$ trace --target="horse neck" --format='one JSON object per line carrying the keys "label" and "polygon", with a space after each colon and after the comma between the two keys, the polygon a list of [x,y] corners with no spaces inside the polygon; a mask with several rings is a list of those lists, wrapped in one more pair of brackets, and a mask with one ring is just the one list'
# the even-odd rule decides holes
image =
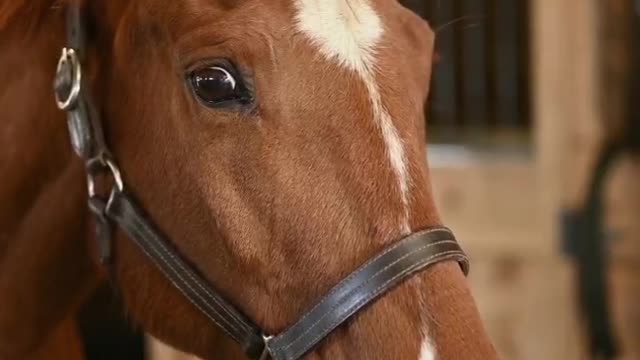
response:
{"label": "horse neck", "polygon": [[36,29],[27,30],[19,24],[0,27],[0,142],[0,235],[0,309],[12,309],[0,312],[0,358],[24,358],[36,351],[50,332],[66,317],[70,315],[95,285],[97,276],[87,248],[86,200],[83,168],[80,162],[74,161],[69,143],[64,115],[57,110],[52,95],[52,81],[60,45],[64,44],[64,15],[49,18]]}

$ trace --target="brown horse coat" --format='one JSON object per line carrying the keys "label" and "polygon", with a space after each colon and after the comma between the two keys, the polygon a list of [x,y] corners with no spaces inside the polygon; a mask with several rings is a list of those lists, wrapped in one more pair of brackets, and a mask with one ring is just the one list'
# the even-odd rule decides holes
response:
{"label": "brown horse coat", "polygon": [[[309,0],[246,1],[240,0],[136,1],[86,1],[92,24],[87,70],[92,93],[98,103],[109,142],[130,185],[183,254],[236,305],[267,330],[276,332],[286,327],[332,285],[372,255],[407,232],[441,223],[431,195],[425,158],[423,106],[430,75],[433,35],[427,25],[393,0],[338,0],[321,3]],[[86,188],[82,164],[72,156],[63,113],[58,112],[52,99],[51,83],[59,50],[65,43],[64,0],[7,1],[0,3],[0,340],[0,359],[25,359],[72,335],[69,319],[104,276],[94,261],[92,226],[86,208]],[[332,335],[308,357],[334,359],[496,359],[496,354],[484,330],[466,282],[456,263],[442,263],[405,282]],[[133,318],[154,335],[179,348],[206,358],[242,358],[239,350],[182,297],[125,237],[117,236],[115,276]],[[237,109],[208,108],[197,101],[186,80],[191,72],[228,58],[255,99],[249,107]]]}

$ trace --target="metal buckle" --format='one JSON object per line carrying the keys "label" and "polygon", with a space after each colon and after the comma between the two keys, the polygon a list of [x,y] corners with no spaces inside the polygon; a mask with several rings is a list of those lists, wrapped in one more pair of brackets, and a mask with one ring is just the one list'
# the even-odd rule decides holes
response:
{"label": "metal buckle", "polygon": [[259,360],[267,360],[269,359],[271,354],[270,352],[269,345],[269,341],[274,337],[272,336],[261,335],[264,343],[264,348],[261,355],[260,354]]}
{"label": "metal buckle", "polygon": [[[110,155],[104,153],[86,162],[87,179],[87,183],[89,198],[89,209],[94,213],[96,222],[96,236],[100,261],[103,265],[109,263],[112,255],[111,240],[113,235],[111,223],[106,212],[116,193],[124,191],[124,183],[119,169]],[[105,176],[111,178],[113,184],[107,195],[98,189],[99,178]]]}
{"label": "metal buckle", "polygon": [[[124,183],[119,168],[115,163],[111,156],[104,154],[89,160],[86,165],[87,173],[87,183],[89,198],[100,197],[101,195],[97,189],[98,177],[106,174],[110,176],[114,182],[115,187],[111,190],[114,191],[116,190],[121,192],[124,191]],[[107,198],[107,196],[103,196],[103,198]]]}
{"label": "metal buckle", "polygon": [[80,62],[77,54],[74,49],[64,47],[62,51],[60,58],[57,65],[56,74],[54,82],[54,93],[57,105],[59,109],[67,111],[75,106],[80,92],[81,87],[82,75]]}

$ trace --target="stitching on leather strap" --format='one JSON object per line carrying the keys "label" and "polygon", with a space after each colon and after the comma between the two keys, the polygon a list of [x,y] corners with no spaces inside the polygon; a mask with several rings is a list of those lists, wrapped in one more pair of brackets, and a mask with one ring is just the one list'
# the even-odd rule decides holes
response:
{"label": "stitching on leather strap", "polygon": [[[306,353],[330,332],[367,304],[407,275],[436,262],[455,257],[460,263],[468,261],[449,229],[443,227],[439,227],[412,234],[369,260],[337,284],[298,321],[266,345],[275,360],[294,360]],[[125,193],[117,193],[108,213],[132,238],[149,258],[158,264],[161,271],[165,273],[169,281],[199,310],[219,327],[223,332],[241,345],[251,347],[263,342],[258,339],[258,328],[246,320],[221,298],[210,290],[207,284],[192,271],[154,229],[152,224],[144,221],[143,216],[138,212],[134,199],[130,199]],[[407,268],[391,269],[409,257],[433,247],[439,247],[440,252],[423,259],[410,260]],[[370,285],[375,286],[376,278],[384,282],[371,291],[362,291]],[[287,339],[291,334],[297,337],[282,346],[276,345],[281,341]],[[363,279],[357,279],[366,272],[375,270],[375,273]],[[305,326],[305,321],[317,317],[310,326]],[[391,275],[397,271],[401,271],[389,279],[385,280],[385,274]],[[428,236],[433,233],[440,233],[439,237]],[[348,303],[361,297],[355,304]],[[410,248],[421,244],[424,244],[414,249]],[[382,269],[374,269],[383,265]],[[442,251],[448,248],[453,250]]]}
{"label": "stitching on leather strap", "polygon": [[[185,285],[204,303],[209,310],[217,313],[216,309],[203,297],[201,293],[194,289],[191,285],[175,267],[172,263],[167,260],[163,254],[167,249],[160,250],[153,241],[149,241],[142,233],[143,236],[133,236],[135,240],[142,241],[158,254],[158,259],[162,261],[175,275]],[[235,334],[231,334],[226,327],[222,326],[209,312],[204,310],[201,305],[194,301],[189,301],[192,303],[209,318],[213,321],[229,336],[241,344],[242,342]],[[149,227],[136,216],[128,216],[134,222],[141,231],[147,233],[147,236],[156,237]],[[236,325],[230,323],[228,319],[224,317],[219,318],[226,323],[228,327],[239,333],[242,332]],[[120,205],[125,207],[124,211],[130,212],[134,209],[128,203],[127,199],[120,199]],[[191,300],[187,293],[183,290],[181,286],[169,276],[169,280],[185,295],[188,300]],[[143,246],[139,247],[152,259],[154,259]],[[128,231],[132,231],[140,232],[125,226]],[[194,281],[193,277],[190,276],[191,280]],[[217,301],[215,302],[222,307]],[[121,225],[123,223],[118,221]],[[181,266],[182,270],[185,268]]]}
{"label": "stitching on leather strap", "polygon": [[[195,306],[219,327],[230,337],[237,341],[238,339],[232,334],[221,324],[214,317],[209,314],[209,311],[201,307],[201,305],[194,301],[191,301],[187,295],[187,294],[175,280],[171,276],[167,276],[168,280],[183,294],[189,299],[191,303]],[[180,280],[184,280],[179,274],[164,258],[160,253],[158,259],[162,261]],[[138,247],[151,259],[154,259],[154,256],[143,246]],[[148,244],[150,244],[145,240],[141,240]],[[189,284],[184,283],[189,287]],[[139,239],[135,242],[140,241]],[[203,302],[206,303],[206,301]]]}
{"label": "stitching on leather strap", "polygon": [[[247,330],[244,325],[243,321],[239,319],[222,304],[220,302],[214,295],[212,295],[208,289],[202,285],[200,281],[196,278],[191,273],[173,253],[167,249],[166,245],[161,241],[157,241],[151,246],[160,245],[166,256],[167,254],[172,260],[173,258],[175,264],[179,266],[190,279],[201,289],[206,293],[204,294],[213,301],[227,314],[231,317],[237,325],[245,330]],[[149,227],[146,223],[140,222],[137,216],[133,218],[135,218],[137,223],[143,227],[151,236],[156,237],[153,231]],[[237,330],[239,329],[233,327]]]}
{"label": "stitching on leather strap", "polygon": [[352,279],[357,276],[369,266],[369,265],[383,257],[390,252],[399,247],[403,244],[411,241],[417,237],[424,236],[436,232],[445,232],[449,234],[453,237],[453,233],[446,227],[438,227],[413,234],[403,239],[397,244],[386,249],[381,253],[370,259],[358,268],[358,270],[352,273],[347,277],[339,282],[336,286],[309,310],[303,316],[296,324],[304,322],[312,313],[337,291],[341,289],[340,285],[348,282]]}
{"label": "stitching on leather strap", "polygon": [[377,277],[381,274],[385,272],[392,266],[412,255],[425,249],[440,245],[447,243],[456,243],[452,240],[443,240],[437,242],[428,244],[412,250],[411,252],[406,253],[401,257],[388,264],[383,268],[379,270],[365,281],[352,290],[339,302],[326,312],[303,332],[299,335],[286,346],[282,348],[284,351],[293,346],[302,338],[311,331],[325,318],[330,315],[333,315],[333,311],[344,303],[348,299],[350,294],[356,293]]}
{"label": "stitching on leather strap", "polygon": [[354,310],[365,304],[380,295],[381,292],[387,290],[387,286],[407,274],[429,265],[448,258],[455,258],[466,259],[466,255],[461,250],[452,250],[433,255],[407,268],[379,286],[372,292],[352,306],[344,314],[335,321],[330,324],[323,327],[314,338],[303,343],[299,350],[288,356],[285,353],[284,357],[289,360],[297,359],[312,346],[321,339],[326,336],[326,331],[334,328],[346,319],[354,314]]}

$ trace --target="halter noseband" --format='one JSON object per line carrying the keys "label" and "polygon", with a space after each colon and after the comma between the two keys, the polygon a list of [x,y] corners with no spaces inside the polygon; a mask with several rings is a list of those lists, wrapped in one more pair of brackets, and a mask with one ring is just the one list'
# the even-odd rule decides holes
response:
{"label": "halter noseband", "polygon": [[[168,280],[197,308],[240,346],[251,359],[295,360],[300,358],[353,315],[408,277],[433,264],[448,260],[457,260],[466,276],[469,269],[468,260],[449,229],[443,227],[425,230],[411,234],[372,258],[332,288],[324,297],[293,325],[278,335],[267,335],[252,321],[218,293],[176,250],[128,191],[122,175],[105,141],[99,116],[86,90],[88,87],[81,70],[86,42],[81,9],[78,5],[70,5],[68,11],[68,47],[64,48],[58,64],[54,86],[54,91],[59,108],[67,112],[68,127],[74,152],[85,161],[88,181],[89,209],[95,215],[98,247],[102,263],[110,261],[113,225],[117,225],[161,271]],[[101,192],[99,185],[105,176],[114,183],[109,192]]]}

